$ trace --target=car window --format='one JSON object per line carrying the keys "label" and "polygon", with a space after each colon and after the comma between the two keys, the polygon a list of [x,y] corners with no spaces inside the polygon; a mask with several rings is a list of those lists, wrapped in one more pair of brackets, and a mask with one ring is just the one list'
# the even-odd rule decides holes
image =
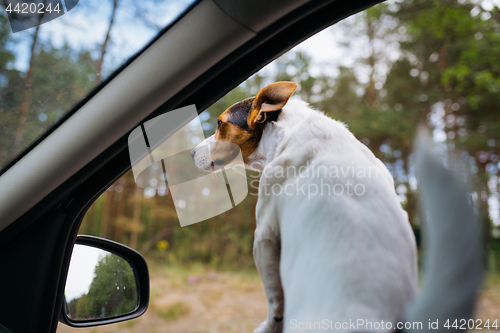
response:
{"label": "car window", "polygon": [[[256,95],[261,88],[276,81],[294,81],[299,85],[294,95],[329,116],[345,123],[351,132],[384,163],[391,173],[400,203],[407,212],[419,246],[421,221],[417,203],[418,186],[413,169],[413,141],[417,126],[423,122],[432,129],[432,135],[439,151],[453,153],[464,162],[475,188],[471,196],[484,213],[481,222],[484,227],[487,249],[488,277],[482,291],[476,317],[491,324],[500,316],[499,286],[500,258],[499,148],[500,144],[500,74],[497,51],[500,46],[500,3],[488,0],[447,3],[431,0],[406,0],[383,3],[359,13],[312,37],[288,52],[255,74],[199,115],[199,121],[206,137],[212,135],[218,126],[217,117],[232,104]],[[176,212],[178,205],[169,188],[139,187],[131,170],[107,189],[87,211],[79,232],[112,239],[137,249],[148,261],[151,277],[151,308],[141,317],[131,321],[87,330],[94,332],[152,332],[159,331],[182,332],[241,332],[254,330],[266,316],[267,306],[263,285],[253,263],[252,249],[255,226],[255,210],[260,174],[254,171],[246,171],[248,194],[244,200],[228,211],[195,224],[182,227]],[[194,145],[203,140],[200,135],[187,136]],[[71,328],[60,324],[57,332],[73,332]]]}
{"label": "car window", "polygon": [[57,125],[72,108],[112,73],[156,36],[160,30],[173,21],[192,4],[194,0],[159,1],[153,0],[134,2],[119,0],[111,0],[103,1],[91,0],[80,2],[72,9],[62,16],[39,26],[13,33],[5,11],[0,12],[0,174],[23,151],[33,144],[52,126]]}

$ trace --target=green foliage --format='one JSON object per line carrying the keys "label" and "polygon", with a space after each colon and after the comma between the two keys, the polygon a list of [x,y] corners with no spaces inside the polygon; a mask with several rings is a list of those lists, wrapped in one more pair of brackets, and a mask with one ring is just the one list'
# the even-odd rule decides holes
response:
{"label": "green foliage", "polygon": [[68,312],[71,318],[79,320],[85,319],[111,317],[132,312],[136,308],[138,303],[137,296],[137,290],[134,273],[130,265],[122,258],[113,254],[108,254],[100,259],[94,270],[94,278],[86,294],[72,300],[68,303]]}
{"label": "green foliage", "polygon": [[[15,60],[15,56],[13,52],[8,48],[9,44],[15,43],[16,42],[12,37],[10,33],[11,29],[10,30],[10,25],[7,17],[3,11],[0,15],[0,70],[3,75],[6,70],[7,65],[11,64]],[[1,86],[5,86],[4,82]]]}
{"label": "green foliage", "polygon": [[[89,92],[96,82],[93,73],[95,66],[95,61],[91,58],[89,50],[76,51],[65,44],[60,50],[49,43],[45,43],[39,51],[33,74],[33,87],[29,99],[29,109],[26,121],[23,126],[23,136],[20,144],[23,148],[33,142],[77,102]],[[18,122],[18,111],[22,99],[26,73],[13,69],[4,69],[1,78],[7,83],[0,91],[0,127],[4,129],[0,131],[0,167],[4,165],[19,153],[14,144],[15,137],[14,132]],[[3,56],[0,52],[0,63]]]}
{"label": "green foliage", "polygon": [[87,314],[95,318],[101,316],[105,317],[119,315],[133,311],[137,305],[137,290],[133,271],[129,264],[122,258],[113,254],[108,254],[99,261],[95,268],[94,274],[95,276],[91,284],[87,294],[86,307]]}

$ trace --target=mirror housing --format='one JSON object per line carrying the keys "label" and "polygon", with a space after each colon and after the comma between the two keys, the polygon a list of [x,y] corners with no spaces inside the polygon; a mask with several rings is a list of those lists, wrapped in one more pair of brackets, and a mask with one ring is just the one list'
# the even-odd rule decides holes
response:
{"label": "mirror housing", "polygon": [[[89,327],[120,322],[136,318],[142,315],[148,307],[150,290],[149,281],[149,273],[146,261],[139,252],[117,242],[97,237],[84,235],[78,235],[75,244],[84,246],[94,250],[101,250],[109,253],[114,258],[125,260],[127,269],[132,271],[135,281],[135,290],[137,297],[137,306],[133,310],[122,314],[114,315],[108,317],[104,316],[98,318],[80,319],[71,318],[69,314],[68,305],[65,297],[61,310],[60,321],[65,324],[72,327]],[[103,258],[99,257],[99,262],[95,261],[96,265],[95,268],[100,264]],[[73,263],[74,253],[73,253],[70,266],[77,263]],[[93,278],[96,278],[96,271],[94,268]]]}

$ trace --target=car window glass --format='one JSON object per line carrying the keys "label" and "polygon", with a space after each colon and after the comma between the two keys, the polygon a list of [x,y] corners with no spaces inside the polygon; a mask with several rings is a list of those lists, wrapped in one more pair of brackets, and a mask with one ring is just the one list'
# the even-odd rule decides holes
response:
{"label": "car window glass", "polygon": [[[293,96],[307,101],[311,106],[340,121],[387,166],[394,179],[395,189],[402,206],[407,212],[419,246],[421,220],[416,200],[418,188],[413,168],[413,141],[417,126],[423,122],[432,129],[432,136],[440,152],[459,152],[456,156],[464,162],[475,186],[472,197],[485,213],[481,219],[487,241],[488,277],[480,298],[476,317],[491,324],[500,316],[499,280],[500,266],[500,205],[499,200],[500,94],[500,75],[496,49],[500,47],[500,4],[493,1],[461,1],[446,4],[432,0],[403,0],[383,3],[355,15],[312,37],[288,52],[249,78],[198,116],[206,137],[212,136],[218,125],[216,118],[234,103],[255,95],[264,85],[279,81],[294,81],[299,85]],[[133,321],[92,329],[92,332],[149,332],[160,331],[197,332],[202,331],[233,332],[252,331],[265,319],[267,305],[262,283],[253,263],[252,250],[259,179],[258,172],[246,170],[248,194],[241,203],[221,214],[182,228],[176,212],[176,203],[168,187],[148,188],[137,186],[131,170],[105,191],[89,209],[81,225],[80,232],[112,239],[137,249],[147,258],[151,276],[151,303],[147,313]],[[74,330],[59,324],[58,332],[69,332]],[[194,136],[188,138],[196,145],[203,138]]]}
{"label": "car window glass", "polygon": [[59,122],[68,111],[114,71],[155,37],[161,29],[174,20],[196,0],[155,1],[151,0],[137,2],[125,0],[86,0],[80,2],[65,14],[41,25],[13,33],[5,11],[0,12],[0,173],[19,154],[37,141],[45,131]]}

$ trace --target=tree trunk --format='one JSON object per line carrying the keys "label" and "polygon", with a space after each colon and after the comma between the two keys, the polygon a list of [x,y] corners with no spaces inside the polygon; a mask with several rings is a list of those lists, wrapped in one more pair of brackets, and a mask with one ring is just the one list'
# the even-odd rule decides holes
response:
{"label": "tree trunk", "polygon": [[18,152],[21,147],[24,130],[24,125],[26,121],[29,108],[29,102],[32,85],[34,68],[35,65],[36,55],[35,49],[37,45],[40,28],[40,25],[37,25],[34,33],[32,39],[30,60],[23,93],[20,105],[17,124],[15,132],[14,151],[15,153]]}
{"label": "tree trunk", "polygon": [[441,74],[446,70],[447,66],[447,51],[445,46],[443,45],[442,44],[439,50],[439,60],[438,65],[440,73]]}
{"label": "tree trunk", "polygon": [[87,224],[86,227],[85,233],[88,234],[92,234],[93,227],[95,218],[95,212],[96,206],[95,202],[94,202],[89,209],[85,215]]}
{"label": "tree trunk", "polygon": [[118,181],[118,185],[123,186],[119,194],[119,199],[116,214],[114,220],[115,227],[114,232],[114,240],[118,242],[122,242],[122,233],[123,227],[122,222],[126,216],[126,202],[128,197],[127,192],[128,194],[128,184],[126,176],[122,176],[122,178]]}
{"label": "tree trunk", "polygon": [[137,248],[138,236],[141,230],[141,226],[140,221],[142,209],[142,202],[143,190],[138,186],[136,186],[134,196],[134,202],[133,217],[132,222],[129,228],[131,234],[130,237],[130,247]]}
{"label": "tree trunk", "polygon": [[108,224],[109,210],[109,205],[111,198],[111,194],[107,191],[106,191],[101,195],[102,199],[101,212],[99,231],[99,236],[105,238],[107,237]]}
{"label": "tree trunk", "polygon": [[375,87],[375,83],[373,78],[375,69],[374,68],[374,63],[371,58],[370,60],[370,64],[371,70],[369,78],[369,81],[367,89],[367,102],[370,107],[374,107],[376,104],[377,95]]}
{"label": "tree trunk", "polygon": [[104,237],[108,238],[112,237],[113,231],[113,221],[115,220],[116,216],[115,209],[116,211],[116,197],[117,193],[115,191],[113,185],[113,189],[108,193],[108,198],[109,202],[108,211],[106,216],[108,225],[106,229],[106,233]]}
{"label": "tree trunk", "polygon": [[108,29],[106,34],[105,39],[101,47],[101,55],[99,60],[97,64],[96,80],[96,84],[99,84],[102,80],[102,68],[105,55],[107,51],[107,46],[110,39],[110,36],[113,25],[118,4],[118,0],[113,0],[113,7],[109,23]]}
{"label": "tree trunk", "polygon": [[375,32],[371,24],[370,20],[366,21],[367,27],[366,34],[368,38],[371,51],[371,55],[368,57],[367,62],[370,68],[370,72],[368,85],[366,94],[367,96],[367,104],[371,107],[376,106],[377,100],[377,94],[375,86],[374,76],[375,72],[375,67],[377,59],[375,48],[373,44],[375,39]]}

